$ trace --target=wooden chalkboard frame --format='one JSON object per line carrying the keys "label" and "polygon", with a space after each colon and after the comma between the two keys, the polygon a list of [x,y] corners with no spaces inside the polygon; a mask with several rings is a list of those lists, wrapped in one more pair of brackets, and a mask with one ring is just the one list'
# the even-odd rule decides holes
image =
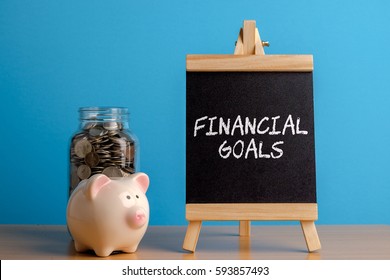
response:
{"label": "wooden chalkboard frame", "polygon": [[[206,203],[186,203],[186,218],[189,222],[183,245],[183,249],[193,252],[195,251],[201,227],[202,221],[211,221],[236,220],[240,221],[240,227],[239,232],[240,236],[250,236],[250,220],[291,220],[300,221],[309,253],[310,252],[320,249],[321,245],[318,236],[314,222],[318,219],[318,208],[317,203]],[[261,41],[259,33],[256,27],[255,21],[244,21],[244,25],[240,32],[236,45],[234,55],[187,55],[186,62],[186,68],[187,72],[313,72],[313,59],[312,55],[264,55],[264,51],[263,47],[269,43]]]}

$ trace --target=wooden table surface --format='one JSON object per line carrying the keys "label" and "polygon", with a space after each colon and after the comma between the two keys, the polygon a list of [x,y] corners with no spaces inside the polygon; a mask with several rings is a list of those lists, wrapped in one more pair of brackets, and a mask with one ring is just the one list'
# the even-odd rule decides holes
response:
{"label": "wooden table surface", "polygon": [[[167,259],[171,260],[180,259],[263,259],[270,260],[311,259],[334,260],[348,259],[352,260],[361,259],[390,260],[390,225],[375,225],[317,226],[318,233],[322,244],[322,249],[317,252],[311,253],[307,252],[303,235],[299,225],[290,225],[286,226],[252,226],[250,237],[238,237],[238,227],[232,226],[203,226],[200,235],[196,252],[192,254],[183,250],[182,245],[186,230],[185,226],[150,226],[139,247],[137,252],[132,254],[116,253],[105,259]],[[0,225],[0,259],[4,260],[11,259],[22,259],[26,260],[35,259],[102,259],[91,253],[76,253],[73,244],[65,226],[33,225]]]}

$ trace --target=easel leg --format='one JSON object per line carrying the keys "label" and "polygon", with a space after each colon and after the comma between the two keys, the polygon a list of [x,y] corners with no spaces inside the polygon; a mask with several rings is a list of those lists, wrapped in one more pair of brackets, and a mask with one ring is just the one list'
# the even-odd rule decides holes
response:
{"label": "easel leg", "polygon": [[309,252],[313,252],[313,251],[321,249],[321,245],[314,222],[315,221],[300,221],[302,230],[304,235],[307,247]]}
{"label": "easel leg", "polygon": [[244,220],[240,220],[239,223],[239,235],[242,236],[250,236],[250,221]]}
{"label": "easel leg", "polygon": [[183,249],[193,252],[195,252],[196,247],[198,240],[199,234],[201,229],[202,221],[189,221],[189,225],[188,226],[183,244]]}

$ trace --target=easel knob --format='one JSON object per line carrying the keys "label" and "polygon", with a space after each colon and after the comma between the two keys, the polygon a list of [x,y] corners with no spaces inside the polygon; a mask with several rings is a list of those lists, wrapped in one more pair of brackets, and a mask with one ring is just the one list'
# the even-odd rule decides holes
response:
{"label": "easel knob", "polygon": [[[262,46],[265,47],[269,47],[270,45],[269,41],[262,41]],[[237,45],[237,41],[235,41],[235,47]]]}

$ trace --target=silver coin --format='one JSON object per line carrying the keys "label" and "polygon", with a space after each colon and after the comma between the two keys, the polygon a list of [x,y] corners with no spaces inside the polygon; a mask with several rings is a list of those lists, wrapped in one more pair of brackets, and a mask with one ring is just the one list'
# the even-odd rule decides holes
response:
{"label": "silver coin", "polygon": [[74,152],[78,157],[83,158],[84,158],[86,154],[90,153],[92,150],[92,146],[91,144],[88,140],[84,139],[83,139],[76,142],[74,148]]}
{"label": "silver coin", "polygon": [[102,173],[107,176],[110,177],[123,177],[123,176],[122,172],[118,168],[114,166],[110,166],[110,167],[105,168]]}
{"label": "silver coin", "polygon": [[77,135],[73,136],[72,140],[73,144],[82,139],[85,139],[86,138],[84,133],[78,133],[80,134],[75,134]]}
{"label": "silver coin", "polygon": [[85,163],[90,167],[94,167],[98,165],[100,158],[99,160],[99,156],[98,154],[94,152],[92,152],[88,153],[85,157]]}
{"label": "silver coin", "polygon": [[103,127],[107,130],[111,131],[116,130],[120,127],[119,126],[117,122],[107,122],[103,124]]}
{"label": "silver coin", "polygon": [[89,122],[85,124],[83,128],[85,130],[89,130],[97,125],[97,123],[95,122]]}
{"label": "silver coin", "polygon": [[89,178],[91,174],[91,170],[89,166],[85,165],[80,165],[77,170],[77,174],[80,179],[83,180]]}
{"label": "silver coin", "polygon": [[96,126],[94,127],[89,130],[89,134],[94,137],[100,136],[104,134],[104,129],[98,126]]}

